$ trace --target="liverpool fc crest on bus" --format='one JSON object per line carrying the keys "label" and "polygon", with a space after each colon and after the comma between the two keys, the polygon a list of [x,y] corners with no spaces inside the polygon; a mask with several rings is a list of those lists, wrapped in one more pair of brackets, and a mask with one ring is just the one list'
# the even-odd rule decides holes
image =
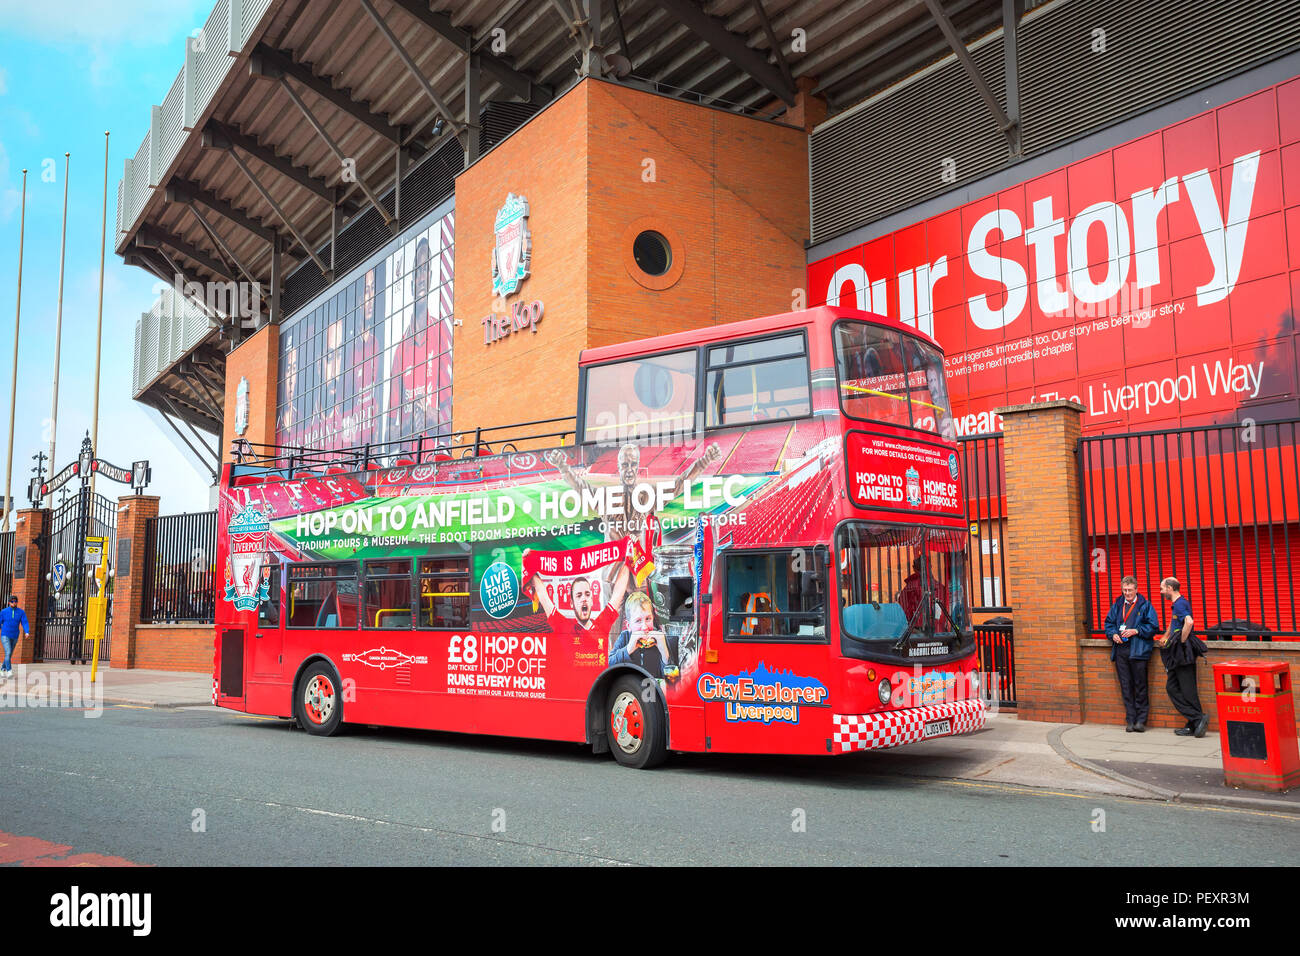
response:
{"label": "liverpool fc crest on bus", "polygon": [[264,567],[270,526],[266,514],[250,506],[243,509],[233,516],[228,525],[229,550],[225,572],[225,599],[233,603],[237,611],[250,611],[269,598],[269,567]]}
{"label": "liverpool fc crest on bus", "polygon": [[905,475],[906,487],[906,499],[908,504],[913,507],[919,507],[922,502],[921,484],[919,472],[913,467],[909,467],[906,471]]}
{"label": "liverpool fc crest on bus", "polygon": [[510,193],[495,218],[495,241],[493,253],[492,287],[494,296],[506,296],[517,291],[522,280],[529,275],[531,254],[531,236],[527,221],[529,213],[527,199]]}

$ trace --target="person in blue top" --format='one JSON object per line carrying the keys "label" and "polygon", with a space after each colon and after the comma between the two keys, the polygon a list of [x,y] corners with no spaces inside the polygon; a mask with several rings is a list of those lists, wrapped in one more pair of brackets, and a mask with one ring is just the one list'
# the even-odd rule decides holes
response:
{"label": "person in blue top", "polygon": [[1194,625],[1190,604],[1181,594],[1180,582],[1176,578],[1168,577],[1161,582],[1161,593],[1171,604],[1171,621],[1168,631],[1157,641],[1167,673],[1166,689],[1173,705],[1187,720],[1186,726],[1175,730],[1175,735],[1203,737],[1210,717],[1201,709],[1196,679],[1196,656],[1193,643],[1189,641]]}
{"label": "person in blue top", "polygon": [[0,671],[0,678],[6,679],[11,676],[11,662],[13,649],[21,636],[25,638],[30,627],[24,611],[18,605],[18,598],[11,595],[7,607],[0,611],[0,640],[3,644],[4,654],[3,667]]}
{"label": "person in blue top", "polygon": [[1121,596],[1115,600],[1105,620],[1104,630],[1111,643],[1111,657],[1117,673],[1126,714],[1126,732],[1144,732],[1149,713],[1148,694],[1148,662],[1154,647],[1153,640],[1160,631],[1159,622],[1152,604],[1137,591],[1137,579],[1131,575],[1121,579]]}

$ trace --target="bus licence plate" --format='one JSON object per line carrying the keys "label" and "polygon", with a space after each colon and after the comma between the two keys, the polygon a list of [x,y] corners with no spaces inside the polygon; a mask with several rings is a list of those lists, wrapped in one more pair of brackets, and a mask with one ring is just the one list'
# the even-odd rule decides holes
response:
{"label": "bus licence plate", "polygon": [[925,723],[923,729],[923,738],[928,738],[937,736],[948,735],[952,733],[951,719],[945,719]]}

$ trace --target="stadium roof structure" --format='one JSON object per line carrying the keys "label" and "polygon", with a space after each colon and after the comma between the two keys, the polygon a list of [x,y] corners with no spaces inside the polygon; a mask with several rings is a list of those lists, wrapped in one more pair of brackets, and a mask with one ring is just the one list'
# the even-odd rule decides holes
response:
{"label": "stadium roof structure", "polygon": [[[341,262],[340,232],[368,216],[374,249],[439,198],[403,192],[413,171],[437,158],[460,170],[542,106],[588,75],[779,122],[801,91],[825,98],[832,115],[945,56],[966,54],[966,44],[1024,12],[1024,0],[457,0],[218,0],[203,28],[184,40],[183,66],[159,106],[152,107],[150,132],[126,166],[118,188],[116,252],[170,285],[247,283],[260,289],[259,322],[277,322],[286,314],[282,294],[287,276],[310,272],[314,289],[322,289],[353,262]],[[225,347],[249,332],[227,306],[168,293],[137,325],[135,396],[202,443],[194,429],[221,434]],[[996,120],[1005,121],[972,63],[971,109],[978,91]],[[494,106],[509,122],[493,131],[486,117]]]}

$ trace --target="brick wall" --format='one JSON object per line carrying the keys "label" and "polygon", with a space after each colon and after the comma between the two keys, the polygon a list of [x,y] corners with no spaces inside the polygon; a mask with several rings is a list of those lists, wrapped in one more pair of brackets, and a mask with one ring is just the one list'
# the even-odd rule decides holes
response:
{"label": "brick wall", "polygon": [[[806,255],[803,244],[809,224],[807,137],[803,130],[703,107],[609,83],[591,82],[589,88],[588,307],[588,347],[794,310],[796,291],[806,286]],[[667,234],[673,246],[673,271],[681,269],[680,277],[667,289],[648,288],[630,255],[633,238],[646,228]]]}
{"label": "brick wall", "polygon": [[136,629],[135,667],[161,670],[206,673],[212,672],[214,654],[214,625],[140,624]]}
{"label": "brick wall", "polygon": [[[456,180],[456,228],[454,314],[463,324],[453,330],[453,423],[459,429],[573,415],[576,407],[576,355],[585,344],[587,244],[586,191],[588,82],[558,98]],[[491,265],[495,241],[494,218],[510,192],[529,201],[532,242],[531,275],[505,303],[492,300]],[[482,317],[507,311],[513,302],[541,300],[546,310],[536,332],[524,331],[485,346]]]}
{"label": "brick wall", "polygon": [[[572,415],[577,407],[577,360],[581,349],[790,310],[805,281],[808,210],[807,138],[804,131],[589,79],[568,91],[457,179],[455,315],[463,322],[455,331],[453,417],[457,428]],[[495,214],[511,191],[529,199],[533,273],[505,303],[492,301],[490,276]],[[541,300],[546,308],[537,332],[520,332],[485,346],[481,318],[519,301]],[[673,244],[673,264],[664,280],[651,280],[636,268],[631,256],[632,239],[645,228],[662,232]]]}
{"label": "brick wall", "polygon": [[[256,444],[273,444],[275,440],[276,391],[277,387],[279,326],[266,325],[241,342],[227,357],[225,387],[222,461],[229,461],[229,442],[238,437]],[[247,428],[242,436],[236,434],[237,391],[241,378],[247,378],[249,385],[249,419]]]}
{"label": "brick wall", "polygon": [[[1109,654],[1109,641],[1086,639],[1080,642],[1083,697],[1083,720],[1092,723],[1124,724],[1125,716],[1117,678]],[[1217,725],[1218,713],[1212,670],[1213,663],[1228,660],[1247,660],[1273,663],[1284,661],[1289,664],[1293,688],[1300,673],[1300,642],[1276,642],[1268,643],[1217,641],[1207,643],[1209,654],[1197,662],[1197,684],[1202,707],[1211,717],[1211,730]],[[1148,667],[1150,714],[1149,726],[1177,729],[1185,724],[1185,719],[1173,708],[1165,689],[1166,673],[1156,648]]]}
{"label": "brick wall", "polygon": [[[21,579],[15,576],[11,593],[19,598],[19,606],[27,615],[29,623],[29,633],[27,638],[20,641],[15,649],[11,663],[32,663],[35,659],[35,640],[31,629],[35,628],[38,616],[41,579],[41,564],[38,540],[50,523],[50,511],[42,509],[24,509],[16,512],[15,521],[14,549],[16,557],[18,548],[25,547],[26,551],[24,575]],[[0,601],[7,601],[9,594],[0,595]]]}
{"label": "brick wall", "polygon": [[1029,719],[1077,723],[1083,719],[1081,670],[1085,599],[1078,475],[1074,452],[1080,434],[1082,405],[1064,401],[1002,408],[1007,510],[1005,541],[1009,605],[1016,608],[1014,641],[1018,714]]}
{"label": "brick wall", "polygon": [[[121,668],[137,667],[137,629],[141,620],[145,572],[146,522],[158,516],[160,499],[156,496],[123,496],[118,504],[117,538],[119,550],[128,540],[130,553],[129,564],[124,570],[119,564],[116,568],[114,584],[113,617],[111,624],[111,666]],[[117,565],[117,553],[112,557]]]}

